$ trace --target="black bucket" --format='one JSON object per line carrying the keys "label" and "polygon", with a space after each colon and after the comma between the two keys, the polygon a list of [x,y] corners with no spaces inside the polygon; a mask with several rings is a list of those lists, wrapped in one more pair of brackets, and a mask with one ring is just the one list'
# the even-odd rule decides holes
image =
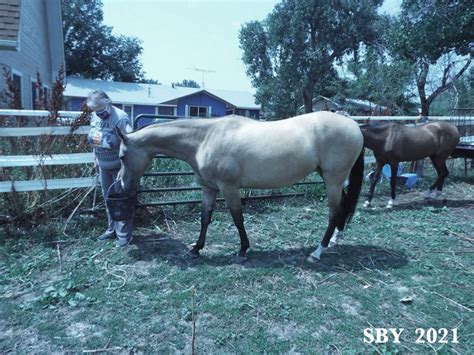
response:
{"label": "black bucket", "polygon": [[107,195],[106,199],[106,205],[109,212],[113,221],[123,221],[132,218],[135,206],[135,202],[136,200],[134,196],[131,196],[123,192],[110,192],[111,187],[119,181],[119,180],[110,185]]}

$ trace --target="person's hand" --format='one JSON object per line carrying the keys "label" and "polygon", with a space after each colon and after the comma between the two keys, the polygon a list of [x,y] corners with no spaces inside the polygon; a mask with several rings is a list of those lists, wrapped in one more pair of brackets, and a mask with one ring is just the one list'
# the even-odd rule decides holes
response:
{"label": "person's hand", "polygon": [[92,140],[94,144],[99,146],[101,145],[101,141],[102,135],[98,132],[96,132],[92,138]]}

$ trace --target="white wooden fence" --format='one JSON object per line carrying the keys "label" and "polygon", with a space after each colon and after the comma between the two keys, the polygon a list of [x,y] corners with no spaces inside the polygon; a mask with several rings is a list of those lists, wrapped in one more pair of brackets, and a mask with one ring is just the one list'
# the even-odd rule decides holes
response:
{"label": "white wooden fence", "polygon": [[[60,165],[93,163],[93,153],[75,153],[73,154],[58,154],[50,156],[20,155],[0,156],[0,168],[49,165]],[[95,182],[95,177],[77,177],[74,178],[20,181],[0,181],[0,193],[17,191],[18,192],[44,190],[79,188],[91,187]],[[70,126],[44,126],[42,127],[5,127],[0,128],[0,137],[14,137],[29,136],[52,135],[65,135],[70,134]],[[15,110],[0,110],[0,120],[7,116],[42,117],[46,119],[49,115],[49,111]],[[412,121],[417,121],[419,117],[411,116],[359,116],[351,118],[357,121]],[[59,114],[63,122],[70,122],[81,114],[81,112],[69,111],[60,111]],[[429,120],[449,121],[458,119],[458,117],[442,116],[431,116]],[[72,133],[82,135],[89,133],[90,126],[82,126]],[[372,157],[365,162],[368,163],[374,162]]]}
{"label": "white wooden fence", "polygon": [[[73,154],[60,154],[49,156],[27,155],[16,155],[0,156],[0,169],[5,168],[12,167],[64,165],[77,164],[93,163],[93,153],[75,153]],[[19,192],[45,190],[79,188],[89,187],[95,185],[95,176],[90,177],[82,177],[59,179],[33,180],[25,181],[0,181],[0,193],[16,191]],[[2,140],[6,137],[36,136],[45,135],[66,135],[70,134],[70,126],[44,126],[42,127],[4,127],[0,128],[0,136]],[[27,110],[0,110],[0,120],[7,116],[40,117],[46,119],[49,115],[49,111]],[[61,119],[66,122],[70,122],[81,114],[81,112],[69,111],[60,111],[59,114]],[[72,133],[82,135],[89,133],[90,126],[82,126]]]}

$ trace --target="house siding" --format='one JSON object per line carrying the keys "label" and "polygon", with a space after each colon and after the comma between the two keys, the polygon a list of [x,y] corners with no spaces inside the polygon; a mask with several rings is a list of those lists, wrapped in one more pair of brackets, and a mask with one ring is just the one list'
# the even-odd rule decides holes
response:
{"label": "house siding", "polygon": [[135,117],[140,114],[155,114],[156,108],[156,106],[142,105],[134,105],[134,115]]}
{"label": "house siding", "polygon": [[[53,83],[49,41],[48,38],[48,28],[46,8],[44,1],[29,0],[22,0],[21,5],[20,28],[19,43],[19,51],[14,51],[0,50],[0,67],[3,75],[3,66],[21,74],[22,78],[22,106],[26,109],[32,109],[32,81],[36,81],[36,73],[39,72],[43,83],[51,89]],[[2,74],[0,77],[0,91],[6,88],[6,83]]]}
{"label": "house siding", "polygon": [[67,110],[74,111],[79,111],[81,110],[81,106],[85,99],[86,98],[76,97],[69,97],[71,98],[66,98],[68,99]]}
{"label": "house siding", "polygon": [[181,98],[178,100],[177,109],[177,116],[187,116],[186,107],[193,106],[212,107],[211,114],[212,117],[220,117],[225,116],[226,112],[226,103],[204,93],[199,93]]}

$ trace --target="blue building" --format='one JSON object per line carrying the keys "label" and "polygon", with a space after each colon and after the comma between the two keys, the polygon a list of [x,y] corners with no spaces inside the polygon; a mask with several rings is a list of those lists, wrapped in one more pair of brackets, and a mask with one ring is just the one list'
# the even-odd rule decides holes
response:
{"label": "blue building", "polygon": [[79,111],[88,93],[94,90],[103,90],[109,95],[114,105],[124,110],[133,118],[141,114],[147,114],[182,117],[199,117],[203,118],[218,117],[233,114],[244,116],[256,119],[260,119],[260,105],[255,104],[255,97],[250,92],[179,87],[175,87],[163,85],[138,83],[129,83],[84,79],[68,77],[64,94],[68,110]]}

